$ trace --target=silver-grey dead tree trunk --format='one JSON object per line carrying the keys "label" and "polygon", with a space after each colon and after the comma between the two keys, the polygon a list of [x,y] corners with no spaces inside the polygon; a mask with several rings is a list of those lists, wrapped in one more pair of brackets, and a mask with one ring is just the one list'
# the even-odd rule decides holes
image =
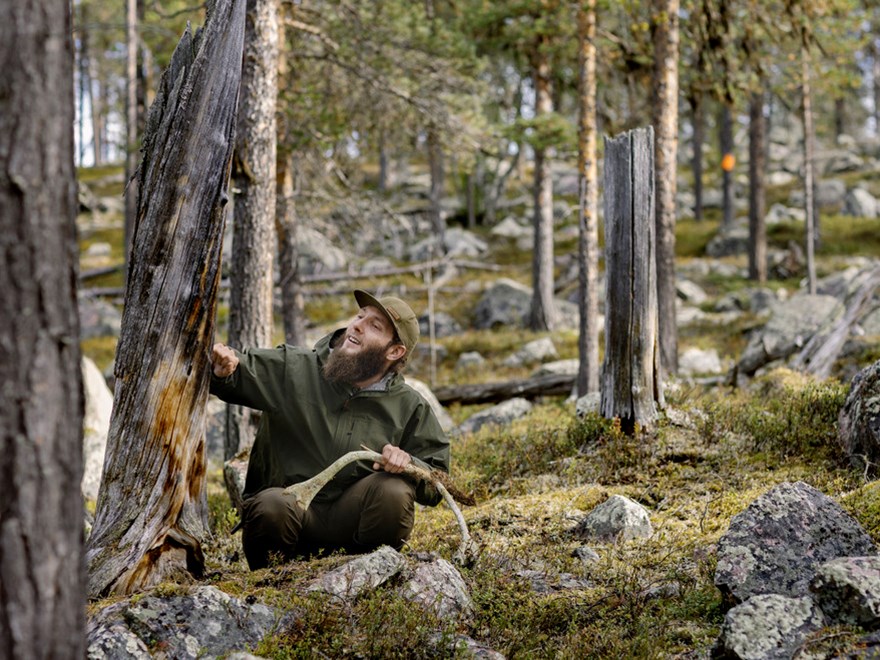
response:
{"label": "silver-grey dead tree trunk", "polygon": [[[276,126],[277,76],[279,40],[279,0],[248,0],[244,60],[242,72],[241,108],[239,115],[234,172],[235,187],[238,191],[234,203],[232,261],[230,275],[231,284],[228,343],[237,348],[269,346],[272,342],[273,326],[273,267],[275,250],[276,154],[277,135]],[[227,407],[225,457],[230,458],[252,445],[260,413],[231,404]]]}
{"label": "silver-grey dead tree trunk", "polygon": [[764,92],[753,93],[750,99],[749,146],[749,278],[763,284],[767,279],[767,242],[765,212],[766,203],[765,168],[766,159],[765,154],[766,121],[764,115]]}
{"label": "silver-grey dead tree trunk", "polygon": [[139,180],[138,210],[126,287],[124,314],[114,370],[116,380],[113,409],[94,526],[88,542],[89,595],[96,598],[111,593],[130,593],[168,579],[201,574],[204,562],[201,544],[207,533],[205,426],[210,367],[223,232],[239,88],[244,31],[244,4],[239,0],[215,0],[204,28],[195,38],[187,29],[161,82],[147,121]]}
{"label": "silver-grey dead tree trunk", "polygon": [[0,314],[0,657],[14,659],[82,658],[85,652],[85,579],[82,538],[84,514],[81,492],[83,398],[76,299],[77,241],[75,223],[77,203],[74,161],[73,54],[69,3],[46,0],[20,0],[0,4],[0,59],[5,65],[0,87]]}

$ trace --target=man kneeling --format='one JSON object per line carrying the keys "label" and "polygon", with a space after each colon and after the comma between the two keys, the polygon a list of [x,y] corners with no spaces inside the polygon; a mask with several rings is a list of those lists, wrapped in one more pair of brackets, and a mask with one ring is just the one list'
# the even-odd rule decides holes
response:
{"label": "man kneeling", "polygon": [[[261,410],[263,414],[251,452],[243,496],[242,524],[244,553],[251,570],[266,567],[274,554],[284,559],[339,550],[350,553],[367,552],[386,544],[399,549],[410,536],[414,522],[414,502],[434,506],[442,499],[433,487],[423,482],[416,483],[401,473],[411,461],[429,470],[449,471],[449,443],[429,405],[399,374],[418,341],[420,326],[408,304],[396,297],[377,298],[358,289],[353,293],[360,308],[355,320],[321,339],[312,350],[286,345],[270,349],[250,349],[240,352],[222,344],[213,345],[211,392],[227,402]],[[284,487],[307,480],[347,452],[361,450],[361,444],[382,454],[385,463],[349,465],[323,488],[305,512],[282,492]]]}

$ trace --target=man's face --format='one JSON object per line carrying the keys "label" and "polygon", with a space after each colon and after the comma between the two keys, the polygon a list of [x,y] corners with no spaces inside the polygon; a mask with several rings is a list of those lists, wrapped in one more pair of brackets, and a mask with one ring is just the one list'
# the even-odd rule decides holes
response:
{"label": "man's face", "polygon": [[394,343],[394,332],[393,327],[386,317],[377,309],[372,307],[365,307],[360,310],[357,316],[345,330],[342,341],[335,347],[324,367],[324,377],[333,382],[339,382],[349,384],[359,384],[385,372],[391,362],[399,357],[400,345]]}
{"label": "man's face", "polygon": [[362,307],[355,318],[346,329],[342,341],[335,350],[345,354],[356,355],[378,346],[386,347],[391,342],[394,336],[394,328],[385,315],[373,306]]}

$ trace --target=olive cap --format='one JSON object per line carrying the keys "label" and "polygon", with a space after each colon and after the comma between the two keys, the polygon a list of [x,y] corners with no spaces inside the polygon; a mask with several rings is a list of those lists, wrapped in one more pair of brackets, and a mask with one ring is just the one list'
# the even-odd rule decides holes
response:
{"label": "olive cap", "polygon": [[390,296],[383,297],[378,299],[366,291],[358,289],[353,292],[359,307],[373,306],[380,310],[387,317],[394,327],[401,342],[407,350],[407,355],[411,354],[418,341],[420,333],[418,321],[415,314],[409,305],[399,298]]}

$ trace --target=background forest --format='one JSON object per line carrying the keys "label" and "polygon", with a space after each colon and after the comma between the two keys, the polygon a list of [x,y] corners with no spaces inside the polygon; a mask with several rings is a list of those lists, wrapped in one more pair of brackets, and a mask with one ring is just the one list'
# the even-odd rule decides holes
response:
{"label": "background forest", "polygon": [[[770,316],[753,301],[833,290],[838,274],[871,267],[880,239],[875,196],[880,196],[880,11],[870,0],[656,0],[652,2],[451,0],[350,2],[250,1],[216,335],[236,345],[311,342],[352,314],[351,288],[398,293],[426,313],[421,351],[406,372],[435,390],[453,429],[453,480],[478,500],[464,514],[480,546],[480,559],[461,572],[471,602],[468,616],[449,618],[415,609],[392,581],[348,602],[308,592],[311,581],[344,561],[336,557],[247,573],[231,529],[238,518],[223,482],[223,463],[248,446],[248,415],[212,410],[207,500],[212,538],[204,543],[207,584],[296,618],[248,649],[263,657],[523,657],[709,657],[728,608],[715,584],[716,546],[735,515],[775,484],[803,481],[835,499],[879,542],[880,507],[870,462],[855,469],[838,446],[838,417],[854,374],[880,357],[872,325],[847,342],[827,374],[788,369],[783,359],[743,373],[741,357]],[[150,105],[185,25],[205,23],[205,7],[184,2],[73,2],[80,310],[120,309],[137,195],[134,181]],[[604,138],[647,125],[654,129],[659,340],[667,409],[631,436],[593,411],[576,415],[574,398],[599,390],[605,286],[601,193]],[[495,401],[455,400],[456,386],[539,378],[542,361],[565,371],[565,392],[533,395],[526,409],[488,424],[474,422]],[[587,543],[572,527],[613,495],[624,495],[649,510],[654,532],[641,540]],[[833,624],[812,633],[788,657],[842,657],[864,647],[869,624]],[[452,556],[458,540],[452,513],[442,507],[420,512],[408,554]],[[528,297],[517,318],[487,323],[481,315],[504,281]],[[96,332],[80,346],[112,383],[118,332]],[[148,593],[160,599],[187,595],[189,586],[170,580]],[[124,602],[117,596],[89,602],[89,620]],[[552,350],[537,356],[524,350],[548,339]],[[693,350],[711,359],[694,367]],[[169,652],[155,641],[150,653]]]}

